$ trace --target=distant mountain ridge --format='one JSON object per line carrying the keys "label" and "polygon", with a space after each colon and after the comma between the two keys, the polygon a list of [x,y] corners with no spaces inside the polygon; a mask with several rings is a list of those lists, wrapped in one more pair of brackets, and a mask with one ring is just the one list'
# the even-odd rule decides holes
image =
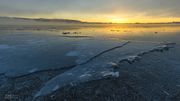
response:
{"label": "distant mountain ridge", "polygon": [[[115,24],[110,22],[109,23],[107,22],[84,22],[79,20],[65,19],[55,19],[41,18],[28,18],[14,17],[4,17],[0,16],[0,23],[4,20],[9,21],[13,20],[28,21],[43,22],[47,22],[58,23],[68,23],[66,24],[70,23],[71,25],[71,23],[78,24]],[[142,23],[138,22],[134,23],[124,23],[127,24],[180,24],[180,22],[176,21],[178,22],[173,21],[172,22],[168,22],[156,23]]]}
{"label": "distant mountain ridge", "polygon": [[31,21],[29,20],[33,21],[32,20],[36,21],[45,22],[57,22],[70,23],[85,23],[87,22],[83,22],[79,20],[63,19],[53,19],[39,18],[27,18],[13,17],[0,17],[0,19],[6,19],[6,20],[10,19],[13,20],[11,19],[18,20],[25,20],[29,21],[27,20]]}

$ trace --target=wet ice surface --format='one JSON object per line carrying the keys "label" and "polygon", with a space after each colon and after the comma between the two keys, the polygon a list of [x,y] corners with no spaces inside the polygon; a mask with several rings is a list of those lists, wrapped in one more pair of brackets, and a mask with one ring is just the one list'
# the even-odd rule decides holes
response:
{"label": "wet ice surface", "polygon": [[0,66],[1,64],[1,69],[0,73],[4,73],[8,76],[15,76],[29,73],[44,69],[63,68],[61,67],[69,66],[75,64],[75,57],[69,57],[65,55],[69,50],[73,50],[75,46],[73,41],[63,38],[59,38],[55,36],[51,36],[45,35],[35,34],[28,32],[12,32],[12,34],[1,34],[0,41],[1,45],[0,46],[0,53],[1,59]]}
{"label": "wet ice surface", "polygon": [[[112,32],[111,28],[107,29],[102,27],[103,28],[82,29],[74,30],[72,31],[82,32],[79,34],[63,35],[61,30],[56,32],[40,31],[0,31],[0,76],[4,75],[7,77],[17,77],[22,76],[27,74],[38,73],[38,71],[66,68],[67,66],[67,70],[53,77],[49,80],[45,82],[31,95],[35,98],[39,96],[45,96],[67,85],[73,86],[78,84],[87,82],[93,80],[97,80],[110,77],[115,78],[119,78],[123,76],[128,73],[129,77],[127,80],[127,82],[133,83],[137,91],[148,97],[156,96],[160,94],[172,95],[179,92],[178,88],[180,84],[180,74],[179,69],[180,53],[179,43],[180,34],[179,28],[174,27],[170,28],[165,27],[158,29],[158,33],[154,33],[157,29],[149,28],[140,28],[140,31],[133,28],[128,30],[124,28],[114,32]],[[68,69],[71,65],[74,68]],[[0,84],[1,83],[6,81],[1,80]],[[172,82],[168,82],[169,79]]]}

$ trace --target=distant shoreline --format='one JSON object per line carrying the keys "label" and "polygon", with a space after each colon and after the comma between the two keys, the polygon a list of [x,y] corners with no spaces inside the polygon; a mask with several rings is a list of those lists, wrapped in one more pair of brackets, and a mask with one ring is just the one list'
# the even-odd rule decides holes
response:
{"label": "distant shoreline", "polygon": [[179,22],[174,21],[170,22],[164,22],[158,23],[160,22],[148,23],[137,22],[135,23],[119,23],[105,22],[86,22],[78,20],[68,19],[55,19],[41,18],[30,18],[16,17],[1,17],[0,15],[0,20],[4,20],[2,19],[7,20],[24,20],[31,21],[44,22],[59,23],[70,23],[71,25],[71,23],[86,24],[180,24],[180,20]]}

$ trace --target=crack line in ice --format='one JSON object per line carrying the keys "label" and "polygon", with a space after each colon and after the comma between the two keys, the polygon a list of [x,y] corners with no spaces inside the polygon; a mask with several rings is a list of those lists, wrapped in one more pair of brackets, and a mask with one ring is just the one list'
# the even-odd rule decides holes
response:
{"label": "crack line in ice", "polygon": [[[122,47],[128,44],[129,43],[131,42],[128,41],[122,44],[122,45],[111,48],[101,52],[98,54],[92,57],[88,60],[82,63],[73,65],[72,66],[64,67],[56,69],[50,69],[35,71],[31,71],[27,74],[22,75],[13,77],[8,77],[8,76],[6,77],[11,78],[15,79],[20,78],[34,74],[45,72],[55,71],[59,71],[64,70],[66,71],[75,67],[78,65],[83,65],[88,63],[98,57],[106,53],[111,51]],[[71,55],[73,54],[68,54]]]}
{"label": "crack line in ice", "polygon": [[119,46],[114,47],[110,49],[104,51],[96,55],[85,62],[78,65],[83,65],[88,63],[98,57],[106,53],[111,51],[122,47],[128,44],[129,43],[131,42],[129,41],[128,41],[123,44]]}
{"label": "crack line in ice", "polygon": [[[61,82],[62,84],[62,81],[58,79],[62,78],[61,77],[61,75],[59,75],[55,77],[47,82],[44,87],[41,88],[40,91],[39,91],[35,94],[34,99],[39,98],[37,97],[45,96],[54,92],[54,91],[51,90],[56,86],[59,85],[59,89],[67,85],[68,85],[68,82],[69,82],[69,85],[71,83],[74,82],[72,83],[84,82],[88,80],[82,81],[77,81],[80,79],[75,80],[76,77],[80,75],[76,75],[72,76],[74,77],[74,80],[70,82],[71,81],[69,81],[68,80],[65,84],[61,85],[59,83]],[[162,52],[167,51],[171,48],[173,48],[173,45],[177,43],[165,43],[167,44],[163,44],[163,45],[152,49],[148,51],[142,52],[138,54],[135,56],[131,56],[126,58],[119,61],[119,63],[126,62],[130,63],[131,64],[140,59],[140,57],[141,57],[147,54],[157,52]],[[113,71],[115,72],[101,72],[102,76],[98,78],[97,76],[97,79],[103,78],[104,76],[119,77],[119,72],[117,71]],[[92,78],[93,80],[95,79],[93,78]]]}
{"label": "crack line in ice", "polygon": [[[163,44],[163,45],[152,49],[148,51],[147,51],[137,54],[137,56],[131,56],[126,58],[119,61],[119,63],[126,62],[130,63],[131,64],[138,60],[141,57],[147,54],[157,52],[162,52],[167,51],[171,48],[173,48],[173,45],[177,43],[165,43],[167,44]],[[52,85],[59,85],[59,89],[69,84],[66,84],[68,83],[61,85],[59,84],[58,79],[59,81],[59,76],[62,76],[60,75],[58,76],[57,76],[53,79],[52,79],[46,83],[44,87],[42,87],[40,91],[34,96],[34,99],[36,99],[36,98],[50,94],[53,92],[51,88],[54,86]],[[103,76],[106,76],[119,77],[119,72],[115,71],[113,72],[101,72],[102,76],[100,77],[103,78]],[[82,81],[74,80],[73,83],[84,82]],[[73,82],[68,82],[71,83]],[[75,77],[76,79],[76,76]]]}

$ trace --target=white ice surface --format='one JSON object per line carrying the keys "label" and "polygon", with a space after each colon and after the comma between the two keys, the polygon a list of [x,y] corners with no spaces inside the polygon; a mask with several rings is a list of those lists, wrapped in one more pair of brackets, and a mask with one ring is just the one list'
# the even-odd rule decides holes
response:
{"label": "white ice surface", "polygon": [[[55,77],[51,80],[46,83],[44,87],[37,93],[35,97],[42,96],[52,93],[54,91],[53,88],[58,85],[59,85],[59,88],[63,87],[70,84],[74,84],[82,82],[85,82],[90,80],[94,80],[106,77],[107,76],[118,77],[122,74],[120,74],[117,72],[113,72],[112,66],[113,66],[120,61],[124,59],[126,59],[130,61],[132,61],[138,57],[138,55],[144,52],[149,52],[153,50],[159,49],[163,49],[162,44],[157,43],[143,42],[131,42],[125,46],[108,52],[100,56],[99,56],[88,63],[87,64],[79,65],[72,69],[66,72]],[[86,47],[78,48],[80,49],[75,51],[81,51],[78,53],[82,53],[82,54],[79,58],[79,60],[85,60],[90,56],[92,52],[91,50],[96,50],[99,48],[96,44],[96,47],[93,46],[93,44],[87,44],[87,50]],[[101,47],[102,45],[97,44]],[[113,48],[112,45],[111,48]],[[71,75],[68,74],[72,73],[71,74]],[[96,53],[97,54],[99,51]]]}

